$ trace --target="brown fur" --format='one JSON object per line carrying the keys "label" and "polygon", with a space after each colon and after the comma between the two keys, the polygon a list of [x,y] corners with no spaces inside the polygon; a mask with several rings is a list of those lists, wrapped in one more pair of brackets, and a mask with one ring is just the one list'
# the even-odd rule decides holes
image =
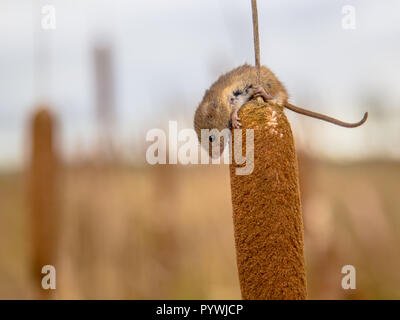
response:
{"label": "brown fur", "polygon": [[[288,94],[285,88],[272,71],[265,66],[261,66],[260,71],[261,84],[257,80],[257,70],[255,67],[245,64],[221,76],[206,92],[202,101],[195,112],[194,123],[194,127],[201,143],[201,129],[217,129],[220,131],[225,128],[229,128],[232,115],[235,115],[240,108],[247,100],[242,102],[234,108],[230,101],[235,91],[239,90],[242,91],[251,86],[260,86],[274,99],[285,107],[297,113],[332,123],[343,127],[352,128],[357,127],[365,123],[368,117],[367,111],[359,122],[352,123],[344,122],[326,115],[298,107],[288,102]],[[211,151],[211,146],[203,145]],[[248,97],[252,95],[250,91]]]}
{"label": "brown fur", "polygon": [[[231,108],[229,103],[229,99],[233,92],[237,90],[243,90],[246,86],[253,85],[257,85],[257,72],[256,68],[247,64],[245,64],[223,75],[206,91],[202,101],[197,109],[195,113],[194,124],[195,129],[199,138],[201,137],[200,132],[201,129],[211,129],[215,128],[221,130],[228,127],[231,114]],[[287,101],[288,97],[287,91],[272,71],[263,65],[261,68],[261,86],[265,88],[267,92],[279,98],[283,101]]]}

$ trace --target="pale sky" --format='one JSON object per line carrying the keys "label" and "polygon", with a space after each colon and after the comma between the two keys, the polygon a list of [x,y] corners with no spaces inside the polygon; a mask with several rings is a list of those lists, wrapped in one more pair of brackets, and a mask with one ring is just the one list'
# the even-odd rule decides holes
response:
{"label": "pale sky", "polygon": [[[27,118],[35,103],[42,97],[50,101],[60,119],[62,127],[61,141],[65,155],[72,154],[78,143],[89,150],[95,136],[95,109],[92,47],[101,39],[108,39],[114,50],[116,101],[119,139],[128,151],[134,153],[134,145],[144,142],[146,130],[156,127],[166,127],[169,119],[178,119],[182,128],[191,126],[193,114],[205,91],[219,75],[245,62],[253,63],[252,33],[250,0],[231,1],[227,0],[151,0],[143,1],[121,0],[52,0],[0,0],[0,167],[18,167],[23,165]],[[286,86],[294,102],[301,106],[351,122],[359,120],[366,109],[371,113],[367,126],[352,130],[340,128],[287,112],[295,133],[301,143],[307,143],[312,150],[323,155],[350,158],[377,154],[400,157],[400,2],[396,0],[323,1],[313,0],[259,0],[261,62],[271,68]],[[34,79],[34,34],[42,45],[42,50],[48,49],[40,70],[47,80],[42,82],[40,87]],[[54,5],[56,12],[56,30],[43,31],[40,27],[40,19],[33,20],[35,14],[41,19],[41,7],[46,4]],[[342,29],[342,8],[346,5],[355,6],[356,30]],[[381,117],[390,111],[393,115],[382,123]],[[40,92],[41,86],[48,89]]]}

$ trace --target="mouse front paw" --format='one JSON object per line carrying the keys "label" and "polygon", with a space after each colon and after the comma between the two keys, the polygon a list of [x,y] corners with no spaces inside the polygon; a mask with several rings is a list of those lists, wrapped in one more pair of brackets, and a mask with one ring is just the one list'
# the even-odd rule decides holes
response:
{"label": "mouse front paw", "polygon": [[231,118],[232,128],[235,129],[239,129],[242,125],[240,121],[240,118],[239,118],[237,113],[233,113]]}

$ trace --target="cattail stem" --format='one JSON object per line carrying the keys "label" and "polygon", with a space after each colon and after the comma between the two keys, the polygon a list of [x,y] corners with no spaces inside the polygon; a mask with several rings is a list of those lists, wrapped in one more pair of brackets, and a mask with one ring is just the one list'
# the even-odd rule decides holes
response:
{"label": "cattail stem", "polygon": [[[303,225],[299,189],[297,160],[291,128],[282,107],[269,103],[260,103],[254,100],[242,107],[240,114],[243,129],[254,129],[254,171],[248,175],[236,175],[235,169],[240,166],[234,163],[230,167],[234,230],[240,285],[243,299],[306,299],[306,282],[303,235]],[[246,141],[246,131],[242,130],[242,141]],[[242,154],[245,154],[245,144],[242,143]]]}
{"label": "cattail stem", "polygon": [[255,58],[255,65],[257,69],[257,79],[258,85],[261,85],[261,76],[260,55],[260,47],[259,32],[258,13],[257,4],[257,0],[251,0],[252,9],[253,27],[254,44]]}

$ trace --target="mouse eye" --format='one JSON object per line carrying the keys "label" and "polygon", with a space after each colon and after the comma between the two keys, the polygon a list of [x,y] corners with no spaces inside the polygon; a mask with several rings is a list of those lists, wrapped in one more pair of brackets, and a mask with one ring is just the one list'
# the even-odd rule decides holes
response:
{"label": "mouse eye", "polygon": [[214,135],[210,135],[209,138],[209,140],[211,143],[215,141],[215,136]]}

